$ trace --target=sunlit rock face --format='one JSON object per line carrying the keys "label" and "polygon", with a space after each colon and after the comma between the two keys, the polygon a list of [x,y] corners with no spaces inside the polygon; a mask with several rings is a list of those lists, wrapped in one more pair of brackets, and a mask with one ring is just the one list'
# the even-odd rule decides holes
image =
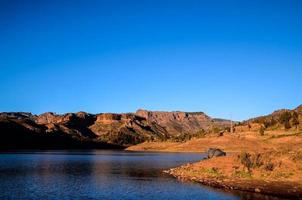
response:
{"label": "sunlit rock face", "polygon": [[[206,130],[213,126],[225,126],[229,122],[225,120],[214,119],[201,112],[159,112],[139,110],[135,113],[122,113],[124,114],[109,113],[91,114],[84,112],[58,114],[51,112],[44,113],[40,115],[34,115],[30,113],[19,112],[11,113],[0,113],[0,131],[3,136],[8,136],[6,146],[14,144],[21,147],[28,144],[35,145],[44,148],[60,146],[74,146],[99,145],[116,145],[124,147],[140,143],[146,141],[161,141],[184,135],[188,135],[193,134],[201,130]],[[4,145],[6,140],[2,140]]]}
{"label": "sunlit rock face", "polygon": [[219,127],[228,126],[231,122],[227,120],[218,119],[214,119],[202,112],[182,112],[178,111],[172,112],[150,111],[140,109],[135,113],[139,116],[146,118],[150,122],[154,122],[165,128],[170,135],[175,136],[182,134],[193,134],[201,130],[206,130],[210,129],[213,125]]}

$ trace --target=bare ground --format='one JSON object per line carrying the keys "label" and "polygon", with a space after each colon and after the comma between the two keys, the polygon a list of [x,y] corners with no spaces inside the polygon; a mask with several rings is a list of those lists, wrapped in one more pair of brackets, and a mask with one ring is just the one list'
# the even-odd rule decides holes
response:
{"label": "bare ground", "polygon": [[267,132],[265,136],[261,136],[256,132],[248,132],[232,134],[228,134],[224,136],[220,136],[212,135],[202,138],[197,138],[190,140],[186,142],[147,142],[143,143],[133,146],[127,148],[126,150],[133,151],[155,151],[178,152],[205,152],[208,148],[213,147],[223,149],[224,151],[231,152],[251,151],[253,152],[258,151],[277,150],[281,148],[284,149],[293,148],[298,149],[302,149],[302,134],[299,132],[269,131],[271,132]]}
{"label": "bare ground", "polygon": [[249,132],[237,133],[232,135],[216,136],[209,136],[181,143],[173,142],[148,142],[130,147],[126,150],[137,151],[156,151],[179,152],[204,152],[211,147],[219,148],[227,152],[233,152],[225,157],[220,157],[211,159],[203,160],[197,163],[189,164],[165,171],[173,176],[183,180],[189,180],[214,187],[237,190],[247,191],[266,194],[292,198],[302,198],[302,137],[301,132],[293,131],[289,132],[279,131],[269,131],[265,136],[261,136],[256,132]]}

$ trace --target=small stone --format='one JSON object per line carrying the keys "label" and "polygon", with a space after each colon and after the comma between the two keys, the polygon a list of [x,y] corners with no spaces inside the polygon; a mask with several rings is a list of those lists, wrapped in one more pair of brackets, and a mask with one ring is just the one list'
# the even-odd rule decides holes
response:
{"label": "small stone", "polygon": [[255,188],[255,192],[260,193],[262,191],[258,188]]}

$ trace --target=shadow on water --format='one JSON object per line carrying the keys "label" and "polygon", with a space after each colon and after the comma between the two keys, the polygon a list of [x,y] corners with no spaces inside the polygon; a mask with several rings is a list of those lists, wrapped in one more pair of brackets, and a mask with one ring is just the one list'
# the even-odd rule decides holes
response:
{"label": "shadow on water", "polygon": [[194,183],[179,181],[161,172],[165,169],[178,166],[185,163],[198,161],[203,158],[203,154],[191,153],[154,153],[138,152],[93,150],[77,151],[61,151],[29,151],[5,153],[0,154],[0,199],[114,199],[215,199],[279,199],[261,195],[242,192],[232,192],[215,189]]}

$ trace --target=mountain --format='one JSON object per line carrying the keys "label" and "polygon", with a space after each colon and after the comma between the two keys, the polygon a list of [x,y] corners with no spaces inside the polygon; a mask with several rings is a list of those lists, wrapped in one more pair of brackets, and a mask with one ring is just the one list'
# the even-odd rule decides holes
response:
{"label": "mountain", "polygon": [[[113,144],[109,144],[101,141],[97,141],[94,137],[86,136],[85,131],[81,132],[79,130],[68,127],[70,121],[65,118],[67,116],[58,116],[51,113],[48,113],[41,116],[36,116],[29,113],[0,113],[0,149],[12,150],[15,149],[58,149],[81,148],[121,148],[120,146]],[[41,123],[46,117],[50,117],[49,118],[47,123]]]}
{"label": "mountain", "polygon": [[144,118],[149,122],[154,122],[165,128],[172,138],[174,136],[185,135],[191,135],[196,133],[202,130],[207,131],[215,127],[224,128],[230,126],[230,120],[218,119],[212,118],[202,112],[184,112],[178,111],[172,112],[150,111],[139,109],[135,114]]}
{"label": "mountain", "polygon": [[[6,112],[0,113],[0,148],[5,149],[13,149],[24,148],[22,149],[35,148],[43,149],[62,148],[121,148],[147,141],[159,141],[172,140],[181,141],[189,139],[194,136],[198,136],[213,132],[219,132],[229,129],[231,121],[222,119],[212,118],[202,112],[186,112],[176,111],[172,112],[154,111],[150,111],[141,109],[133,113],[126,113],[120,114],[110,113],[90,114],[85,112],[69,113],[60,115],[50,112],[39,115],[23,112]],[[254,118],[241,122],[236,123],[234,127],[234,132],[294,129],[302,128],[302,105],[292,110],[284,109],[276,111],[268,115]]]}
{"label": "mountain", "polygon": [[234,128],[237,132],[247,131],[274,130],[285,130],[302,128],[302,105],[301,105],[296,108],[291,110],[289,109],[282,109],[275,111],[272,113],[268,115],[258,117],[247,120],[237,124]]}
{"label": "mountain", "polygon": [[201,131],[207,131],[214,127],[225,128],[230,122],[226,120],[217,119],[213,119],[201,112],[166,112],[139,110],[135,113],[131,113],[119,114],[111,113],[91,114],[83,112],[71,113],[60,115],[50,112],[39,115],[33,115],[30,113],[20,112],[0,113],[0,134],[1,139],[0,144],[1,148],[5,149],[26,148],[119,148],[128,146],[146,141],[159,141],[176,138],[182,136],[192,136]]}

